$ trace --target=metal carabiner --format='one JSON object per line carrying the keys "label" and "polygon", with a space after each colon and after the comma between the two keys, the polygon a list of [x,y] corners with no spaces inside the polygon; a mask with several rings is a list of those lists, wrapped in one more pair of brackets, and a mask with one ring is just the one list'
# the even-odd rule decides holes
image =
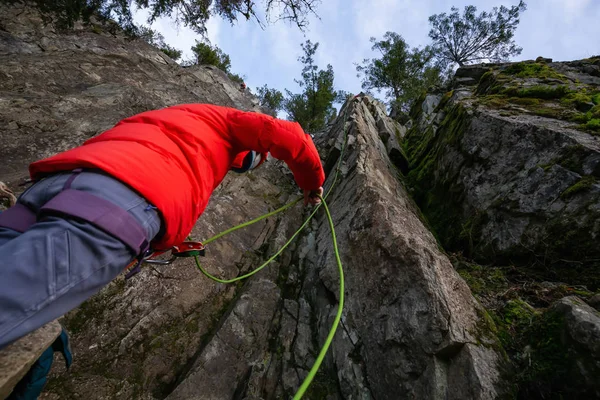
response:
{"label": "metal carabiner", "polygon": [[[168,250],[156,252],[150,252],[142,258],[142,263],[154,265],[170,265],[178,258],[182,257],[203,256],[205,255],[205,250],[204,245],[200,242],[191,242],[187,241],[175,246]],[[171,259],[153,259],[154,257],[159,256],[170,250],[171,252]]]}
{"label": "metal carabiner", "polygon": [[158,265],[169,265],[173,263],[178,257],[172,254],[171,258],[167,260],[153,259],[144,259],[142,262],[145,264]]}

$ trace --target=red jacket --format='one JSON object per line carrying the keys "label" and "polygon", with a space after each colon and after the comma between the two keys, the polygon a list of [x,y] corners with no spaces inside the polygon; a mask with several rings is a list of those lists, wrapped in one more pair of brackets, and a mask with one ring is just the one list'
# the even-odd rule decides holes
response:
{"label": "red jacket", "polygon": [[180,243],[189,235],[197,219],[203,212],[213,191],[225,177],[237,155],[241,152],[252,150],[263,153],[270,152],[274,157],[285,161],[293,173],[299,187],[308,190],[318,189],[324,183],[324,174],[318,153],[309,135],[304,133],[299,124],[276,119],[266,115],[206,104],[185,104],[158,110],[145,112],[122,120],[115,127],[87,141],[81,146],[29,165],[33,180],[49,173],[80,168],[99,168],[132,187],[161,211],[165,227],[165,234],[153,245],[158,249],[164,249]]}

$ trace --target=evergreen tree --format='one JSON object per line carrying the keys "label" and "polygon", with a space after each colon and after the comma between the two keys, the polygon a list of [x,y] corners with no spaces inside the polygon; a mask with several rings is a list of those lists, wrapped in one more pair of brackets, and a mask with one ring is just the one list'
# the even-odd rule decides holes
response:
{"label": "evergreen tree", "polygon": [[257,88],[257,95],[260,102],[260,106],[265,108],[271,111],[271,114],[276,115],[283,107],[284,97],[282,92],[274,88],[270,88],[265,84],[264,86]]}
{"label": "evergreen tree", "polygon": [[211,65],[215,66],[227,74],[228,77],[233,81],[239,84],[244,83],[244,78],[230,71],[231,63],[230,56],[222,51],[218,46],[196,40],[196,44],[191,48],[193,55],[193,59],[183,61],[182,65],[186,66],[197,65]]}
{"label": "evergreen tree", "polygon": [[370,39],[373,44],[372,49],[381,53],[381,58],[368,59],[364,60],[362,65],[356,65],[358,76],[362,78],[362,88],[368,92],[374,89],[384,91],[388,99],[405,111],[409,109],[413,101],[430,87],[441,83],[440,69],[434,62],[434,53],[431,47],[419,48],[411,48],[399,34],[392,32],[387,32],[382,40]]}
{"label": "evergreen tree", "polygon": [[510,8],[503,6],[499,8],[494,7],[491,12],[483,12],[476,16],[477,7],[471,5],[465,7],[461,17],[458,8],[452,6],[450,14],[443,13],[430,16],[429,21],[432,28],[428,34],[433,41],[433,47],[441,61],[451,64],[455,63],[462,66],[468,63],[490,61],[495,62],[507,60],[510,56],[519,55],[522,50],[513,40],[514,33],[520,21],[519,17],[520,13],[526,10],[526,2],[520,0],[519,4]]}
{"label": "evergreen tree", "polygon": [[171,58],[176,61],[180,59],[182,55],[182,51],[175,48],[167,44],[162,34],[146,26],[138,27],[138,31],[137,36],[141,39],[154,46],[160,49],[160,50]]}
{"label": "evergreen tree", "polygon": [[196,44],[190,49],[192,50],[194,59],[185,63],[188,65],[213,65],[225,72],[230,73],[231,61],[229,55],[223,52],[218,46],[214,46],[209,43],[203,42],[196,40]]}
{"label": "evergreen tree", "polygon": [[283,103],[283,109],[287,114],[289,119],[298,122],[308,132],[315,132],[324,128],[326,124],[332,120],[336,113],[333,103],[336,101],[340,101],[345,97],[345,93],[334,90],[334,73],[331,65],[327,65],[326,70],[319,70],[314,58],[319,45],[319,43],[312,43],[309,39],[301,45],[304,54],[298,60],[304,65],[301,76],[301,80],[295,80],[299,85],[303,92],[295,94],[286,89],[286,98]]}

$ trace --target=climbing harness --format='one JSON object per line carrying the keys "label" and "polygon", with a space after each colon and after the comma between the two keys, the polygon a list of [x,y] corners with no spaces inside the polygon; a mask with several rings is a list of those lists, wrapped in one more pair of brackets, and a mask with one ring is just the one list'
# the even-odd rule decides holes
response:
{"label": "climbing harness", "polygon": [[18,203],[0,214],[0,226],[22,233],[26,231],[35,223],[50,215],[60,215],[83,220],[92,224],[117,238],[127,245],[135,255],[145,255],[149,248],[149,243],[146,237],[146,232],[136,219],[125,210],[113,203],[90,193],[73,189],[70,186],[84,169],[75,169],[64,184],[61,192],[49,201],[36,213],[24,204]]}

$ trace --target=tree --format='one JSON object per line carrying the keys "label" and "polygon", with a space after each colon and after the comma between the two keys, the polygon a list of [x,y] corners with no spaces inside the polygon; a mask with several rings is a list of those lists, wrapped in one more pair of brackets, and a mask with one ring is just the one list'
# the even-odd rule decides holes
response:
{"label": "tree", "polygon": [[323,128],[335,116],[336,111],[332,104],[336,101],[340,101],[345,97],[345,93],[334,90],[334,74],[332,66],[328,64],[326,70],[320,70],[316,64],[314,57],[320,43],[313,43],[308,40],[301,45],[304,55],[297,59],[304,65],[301,76],[301,80],[295,80],[303,91],[301,93],[295,94],[286,89],[286,98],[283,103],[283,109],[288,115],[288,119],[298,122],[308,132],[315,132]]}
{"label": "tree", "polygon": [[509,9],[504,6],[493,8],[491,12],[483,12],[476,16],[477,7],[473,6],[466,6],[461,17],[458,8],[452,6],[450,15],[443,13],[430,16],[429,21],[432,28],[429,33],[429,37],[433,40],[433,47],[441,60],[450,64],[457,63],[460,67],[471,62],[482,61],[489,61],[496,62],[506,60],[511,56],[518,55],[523,51],[513,40],[514,33],[520,21],[519,17],[520,13],[526,10],[526,2],[520,0],[518,5]]}
{"label": "tree", "polygon": [[370,39],[373,44],[372,49],[380,52],[381,58],[365,59],[362,65],[356,65],[358,76],[362,78],[362,88],[368,92],[374,89],[385,91],[387,97],[404,111],[409,109],[413,101],[431,86],[441,83],[440,69],[434,62],[434,53],[431,47],[419,48],[411,48],[399,34],[392,32],[387,32],[382,40],[378,41],[375,37]]}
{"label": "tree", "polygon": [[138,27],[138,31],[137,35],[139,38],[156,47],[171,58],[176,61],[182,57],[182,51],[175,48],[171,46],[166,43],[163,35],[156,31],[148,27],[144,26]]}
{"label": "tree", "polygon": [[237,74],[231,72],[231,61],[229,55],[223,52],[218,46],[205,42],[200,42],[196,39],[196,44],[191,48],[194,59],[183,61],[182,65],[186,66],[197,65],[213,65],[225,72],[231,80],[239,84],[244,83],[244,78]]}
{"label": "tree", "polygon": [[[205,24],[211,16],[219,16],[231,23],[236,22],[240,17],[246,20],[253,19],[263,26],[263,21],[256,15],[259,10],[254,1],[250,0],[67,0],[30,0],[46,15],[51,14],[57,17],[59,26],[69,28],[78,20],[88,21],[92,15],[99,15],[105,18],[114,18],[127,31],[135,28],[132,16],[132,6],[149,11],[148,23],[151,24],[159,18],[164,17],[174,17],[175,22],[191,28],[202,35],[206,33]],[[321,0],[267,0],[263,9],[266,15],[267,21],[285,20],[296,25],[302,30],[308,25],[308,17],[316,14],[316,9]]]}
{"label": "tree", "polygon": [[270,88],[265,84],[264,86],[257,88],[257,94],[260,102],[260,106],[272,111],[272,114],[276,115],[283,107],[284,97],[282,92],[274,88]]}
{"label": "tree", "polygon": [[230,57],[217,46],[213,46],[209,43],[196,41],[196,44],[191,49],[193,53],[194,59],[186,63],[189,65],[214,65],[226,73],[230,73],[231,62]]}

